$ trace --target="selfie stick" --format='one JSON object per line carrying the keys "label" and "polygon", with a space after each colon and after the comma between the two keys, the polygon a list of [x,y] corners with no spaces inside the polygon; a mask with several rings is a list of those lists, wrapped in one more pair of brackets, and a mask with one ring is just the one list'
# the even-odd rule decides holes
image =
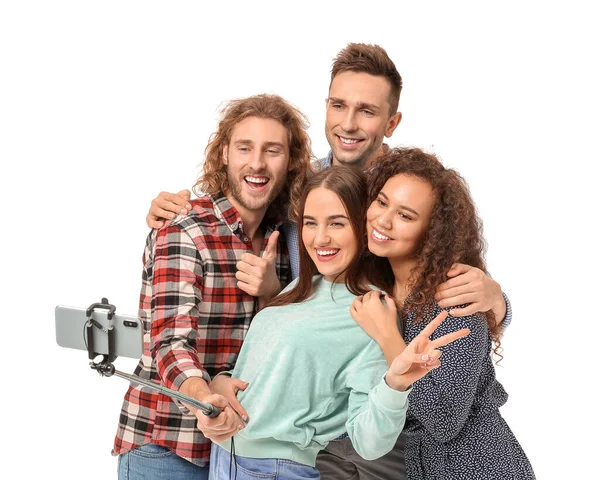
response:
{"label": "selfie stick", "polygon": [[[107,298],[102,298],[101,303],[94,303],[86,310],[86,314],[88,321],[86,324],[86,331],[88,355],[90,360],[90,367],[95,370],[102,376],[109,377],[113,375],[117,376],[158,391],[172,398],[183,402],[194,407],[199,410],[205,415],[211,417],[215,417],[222,413],[220,409],[211,404],[205,403],[176,391],[141,378],[134,375],[127,374],[117,370],[112,363],[117,357],[112,353],[114,350],[115,330],[113,327],[113,319],[116,309],[114,305],[109,304]],[[100,354],[94,351],[93,340],[95,327],[108,335],[108,354]],[[104,309],[108,310],[108,328],[104,328],[99,322],[92,318],[93,309]],[[93,361],[98,355],[102,355],[102,359],[98,364]]]}

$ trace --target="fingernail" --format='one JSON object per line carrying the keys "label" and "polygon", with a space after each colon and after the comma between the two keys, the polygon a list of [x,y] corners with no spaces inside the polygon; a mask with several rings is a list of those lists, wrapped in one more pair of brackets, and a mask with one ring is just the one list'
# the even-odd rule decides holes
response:
{"label": "fingernail", "polygon": [[171,219],[175,217],[175,214],[173,213],[169,213],[168,215]]}
{"label": "fingernail", "polygon": [[192,208],[190,204],[186,204],[186,208],[189,210],[191,210],[191,208]]}
{"label": "fingernail", "polygon": [[248,421],[248,419],[247,415],[242,415],[242,419],[246,422]]}
{"label": "fingernail", "polygon": [[186,209],[181,209],[180,212],[181,214],[185,214],[187,213]]}
{"label": "fingernail", "polygon": [[243,429],[243,425],[241,424],[239,424],[238,428],[239,430]]}
{"label": "fingernail", "polygon": [[428,361],[430,357],[429,356],[428,354],[423,354],[421,357],[422,360],[424,361]]}

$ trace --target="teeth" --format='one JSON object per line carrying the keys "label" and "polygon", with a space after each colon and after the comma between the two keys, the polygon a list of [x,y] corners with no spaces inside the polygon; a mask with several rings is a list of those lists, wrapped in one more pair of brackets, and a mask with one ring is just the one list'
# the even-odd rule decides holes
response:
{"label": "teeth", "polygon": [[268,179],[263,177],[258,177],[246,176],[245,179],[247,181],[253,183],[263,184],[268,182]]}
{"label": "teeth", "polygon": [[341,137],[339,137],[342,142],[342,143],[347,144],[354,144],[360,141],[357,139],[352,139]]}
{"label": "teeth", "polygon": [[390,240],[391,238],[384,235],[380,233],[377,230],[373,230],[373,236],[378,239],[381,240]]}
{"label": "teeth", "polygon": [[331,255],[332,255],[338,252],[338,250],[317,250],[317,254],[322,256]]}

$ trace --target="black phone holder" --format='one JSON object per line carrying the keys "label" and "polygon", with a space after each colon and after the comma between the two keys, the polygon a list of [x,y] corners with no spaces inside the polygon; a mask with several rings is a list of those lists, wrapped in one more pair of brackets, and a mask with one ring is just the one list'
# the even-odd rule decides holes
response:
{"label": "black phone holder", "polygon": [[[116,360],[117,356],[113,353],[115,350],[115,330],[113,327],[113,318],[116,311],[116,307],[108,302],[107,298],[103,297],[100,303],[92,303],[86,310],[86,316],[88,319],[85,329],[86,333],[86,343],[88,352],[88,356],[91,361],[89,366],[103,376],[110,376],[114,374],[115,369],[112,363]],[[98,329],[108,335],[108,354],[102,354],[102,359],[98,364],[93,360],[100,354],[94,351],[94,328]],[[107,318],[109,323],[108,328],[104,328],[101,324],[94,319],[92,315],[95,309],[103,309],[108,310]]]}
{"label": "black phone holder", "polygon": [[[201,410],[204,415],[211,417],[215,417],[222,413],[220,409],[210,404],[205,403],[176,391],[136,376],[124,373],[116,370],[113,364],[117,357],[113,352],[115,351],[115,330],[113,327],[113,318],[116,311],[116,307],[108,302],[107,298],[102,298],[101,302],[91,304],[86,310],[86,315],[88,319],[85,328],[85,337],[90,363],[90,367],[95,370],[102,376],[109,377],[113,375],[129,380],[131,382],[146,386]],[[102,354],[94,351],[94,340],[96,332],[95,329],[100,331],[108,335],[108,354]],[[92,315],[95,309],[103,309],[108,310],[108,328],[103,327]],[[93,361],[100,355],[102,355],[102,359],[98,362]]]}

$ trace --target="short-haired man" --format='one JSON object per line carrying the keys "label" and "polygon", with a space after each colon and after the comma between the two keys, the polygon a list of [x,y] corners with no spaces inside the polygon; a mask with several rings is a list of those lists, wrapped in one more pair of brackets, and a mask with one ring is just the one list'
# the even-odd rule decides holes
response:
{"label": "short-haired man", "polygon": [[[383,142],[385,136],[390,138],[403,117],[398,110],[399,99],[402,88],[402,78],[384,49],[377,45],[351,43],[338,53],[332,65],[331,78],[326,106],[325,134],[331,149],[328,155],[320,160],[321,168],[327,168],[333,165],[347,165],[366,170],[387,147]],[[500,285],[479,269],[458,263],[448,273],[450,279],[438,288],[437,300],[442,308],[470,304],[466,307],[453,309],[451,314],[458,316],[493,310],[497,319],[503,319],[505,327],[511,321],[510,305],[501,290]],[[406,478],[404,462],[404,438],[402,434],[395,449],[387,455],[375,461],[366,461],[357,455],[348,438],[331,443],[317,456],[317,466],[323,480]],[[162,193],[153,201],[146,221],[152,229],[160,226],[163,218],[170,218],[176,213],[186,213],[189,191],[182,191],[177,194]],[[297,227],[294,222],[289,221],[284,224],[283,229],[288,244],[293,279],[298,275],[299,263],[298,258]],[[249,272],[251,268],[241,261],[240,272]]]}
{"label": "short-haired man", "polygon": [[260,282],[247,286],[273,296],[289,281],[289,258],[277,240],[276,230],[288,214],[285,209],[294,193],[300,191],[310,166],[311,153],[306,120],[300,112],[276,95],[260,95],[228,103],[219,124],[206,149],[203,175],[196,184],[205,194],[190,203],[190,214],[174,219],[149,235],[144,254],[143,280],[140,301],[140,314],[145,330],[144,355],[135,372],[138,376],[159,383],[222,409],[222,413],[215,418],[210,418],[141,385],[132,385],[126,393],[112,454],[119,455],[119,479],[174,479],[207,478],[211,439],[218,441],[244,425],[223,396],[211,394],[210,385],[211,377],[234,366],[245,334],[258,306],[258,298],[237,287],[238,264],[246,256],[259,258],[265,278],[276,280],[272,283]]}

